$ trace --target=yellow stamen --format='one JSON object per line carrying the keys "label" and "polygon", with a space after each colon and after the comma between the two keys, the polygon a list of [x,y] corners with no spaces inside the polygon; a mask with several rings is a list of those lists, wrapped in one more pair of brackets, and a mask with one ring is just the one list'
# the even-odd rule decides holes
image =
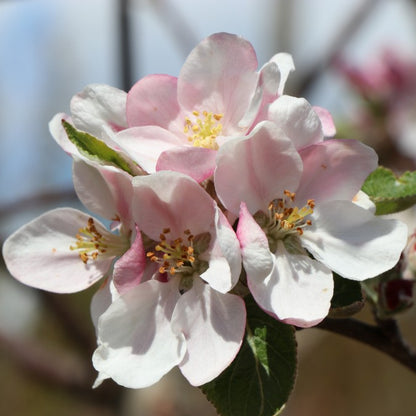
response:
{"label": "yellow stamen", "polygon": [[311,220],[305,218],[312,213],[315,206],[315,203],[313,199],[307,200],[307,204],[299,209],[297,206],[292,206],[296,196],[296,194],[285,189],[284,194],[285,198],[275,200],[270,203],[268,209],[269,209],[272,222],[270,223],[269,227],[279,234],[277,235],[284,236],[280,233],[287,233],[296,232],[301,236],[303,233],[303,228],[312,224]]}
{"label": "yellow stamen", "polygon": [[199,111],[193,111],[192,113],[195,118],[194,124],[188,117],[185,118],[184,133],[187,134],[191,131],[192,135],[188,135],[188,140],[196,147],[202,147],[216,150],[219,148],[215,138],[222,132],[222,125],[219,121],[223,118],[223,114],[215,114],[205,111],[202,112],[202,117]]}
{"label": "yellow stamen", "polygon": [[78,251],[80,259],[86,264],[90,261],[96,260],[100,255],[116,256],[120,255],[128,249],[129,245],[128,239],[121,238],[120,236],[109,232],[105,232],[105,235],[98,231],[93,218],[89,217],[86,227],[80,228],[75,236],[76,239],[75,244],[70,246],[70,250],[74,250]]}
{"label": "yellow stamen", "polygon": [[[194,250],[192,244],[193,236],[189,230],[184,230],[184,235],[188,236],[186,239],[187,244],[184,243],[184,239],[181,237],[168,241],[166,234],[170,232],[170,228],[165,228],[160,235],[160,242],[155,246],[154,251],[147,252],[146,256],[153,262],[160,264],[159,271],[161,274],[168,273],[171,275],[183,271],[185,267],[190,266],[195,261]],[[154,252],[160,252],[157,254]]]}

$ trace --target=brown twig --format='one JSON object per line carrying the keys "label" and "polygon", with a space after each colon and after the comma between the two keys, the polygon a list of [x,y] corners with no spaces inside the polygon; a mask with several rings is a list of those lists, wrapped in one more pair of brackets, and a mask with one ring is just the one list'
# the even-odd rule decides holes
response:
{"label": "brown twig", "polygon": [[327,318],[316,327],[354,339],[370,346],[388,355],[392,358],[399,362],[410,370],[416,373],[416,353],[407,345],[403,339],[396,321],[393,319],[378,320],[378,325],[371,325],[352,318],[342,319],[335,319]]}

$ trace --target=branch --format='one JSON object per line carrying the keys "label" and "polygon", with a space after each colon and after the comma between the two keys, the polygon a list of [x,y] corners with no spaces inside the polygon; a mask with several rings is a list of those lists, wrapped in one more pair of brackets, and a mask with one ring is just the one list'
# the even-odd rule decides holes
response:
{"label": "branch", "polygon": [[392,358],[399,362],[410,370],[416,373],[416,353],[406,344],[401,335],[397,322],[393,319],[377,320],[378,326],[371,325],[355,319],[350,318],[346,319],[335,319],[327,318],[316,327],[354,339],[370,346],[388,355]]}
{"label": "branch", "polygon": [[329,47],[325,56],[319,59],[305,75],[300,80],[296,87],[297,93],[294,95],[304,96],[312,84],[316,81],[326,68],[330,67],[334,61],[345,48],[348,43],[357,32],[376,6],[380,5],[380,0],[366,0],[356,8],[348,19],[346,23],[342,26]]}

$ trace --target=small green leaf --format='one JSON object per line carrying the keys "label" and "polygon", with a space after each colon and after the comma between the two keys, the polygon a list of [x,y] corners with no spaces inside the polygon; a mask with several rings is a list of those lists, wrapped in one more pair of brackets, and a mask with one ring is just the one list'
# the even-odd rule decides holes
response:
{"label": "small green leaf", "polygon": [[107,146],[104,142],[85,132],[80,131],[64,120],[62,120],[62,124],[70,141],[75,144],[75,145],[81,153],[89,159],[102,163],[109,164],[116,166],[133,176],[134,174],[131,164],[119,153]]}
{"label": "small green leaf", "polygon": [[331,302],[331,308],[329,314],[330,317],[335,318],[344,318],[352,315],[360,311],[364,305],[364,298],[361,285],[358,281],[342,278],[334,273],[334,293]]}
{"label": "small green leaf", "polygon": [[380,166],[369,175],[363,185],[362,189],[376,205],[376,215],[383,215],[398,212],[407,209],[416,203],[416,172],[406,172],[398,177],[389,169]]}
{"label": "small green leaf", "polygon": [[211,382],[200,387],[207,397],[214,405],[221,416],[273,416],[279,414],[287,400],[294,386],[297,364],[297,347],[294,328],[276,320],[262,311],[251,297],[245,298],[247,310],[247,324],[245,338],[238,354],[234,361],[221,375]]}

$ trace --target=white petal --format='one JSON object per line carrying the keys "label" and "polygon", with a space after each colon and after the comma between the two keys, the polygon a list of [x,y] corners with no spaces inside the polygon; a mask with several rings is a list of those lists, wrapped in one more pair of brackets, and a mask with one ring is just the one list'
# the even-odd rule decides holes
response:
{"label": "white petal", "polygon": [[266,235],[248,211],[246,206],[243,202],[241,205],[240,214],[237,230],[237,236],[240,242],[244,267],[247,274],[252,276],[258,280],[262,280],[271,273],[274,263],[273,255],[270,251],[268,241]]}
{"label": "white petal", "polygon": [[76,128],[87,132],[95,137],[102,138],[103,125],[110,126],[113,130],[117,131],[127,127],[126,114],[126,105],[127,93],[114,87],[103,84],[90,84],[82,91],[74,96],[71,101],[71,114]]}
{"label": "white petal", "polygon": [[62,125],[62,120],[68,121],[67,122],[72,124],[72,119],[67,115],[63,113],[57,113],[52,119],[49,123],[49,130],[52,136],[56,142],[67,154],[72,155],[76,155],[82,157],[79,152],[76,146],[69,139]]}
{"label": "white petal", "polygon": [[283,94],[284,88],[288,77],[291,72],[295,70],[295,66],[291,55],[283,52],[284,53],[279,53],[273,56],[269,61],[269,63],[273,63],[277,66],[280,73],[280,76],[278,90],[278,94],[281,95]]}
{"label": "white petal", "polygon": [[289,54],[281,53],[276,55],[260,69],[258,73],[257,84],[256,88],[251,99],[249,107],[244,116],[239,123],[239,127],[246,129],[250,127],[258,114],[260,109],[277,98],[282,92],[288,75],[294,68],[292,57]]}
{"label": "white petal", "polygon": [[130,222],[130,211],[132,191],[131,176],[125,172],[111,166],[102,166],[92,161],[84,160],[74,157],[73,170],[73,177],[74,187],[78,197],[85,207],[92,212],[107,219],[112,220],[117,216],[129,227],[133,225]]}
{"label": "white petal", "polygon": [[[23,283],[33,287],[59,293],[68,293],[80,291],[90,286],[105,275],[110,267],[114,257],[104,257],[100,256],[95,260],[84,264],[77,251],[69,248],[76,243],[76,237],[80,228],[85,227],[90,216],[80,211],[70,208],[60,208],[48,212],[30,222],[19,229],[7,239],[3,246],[3,255],[10,273],[17,279]],[[100,233],[106,233],[105,227],[95,219],[95,225]]]}
{"label": "white petal", "polygon": [[112,279],[107,278],[102,284],[95,294],[93,295],[90,306],[90,312],[93,324],[97,331],[99,317],[106,311],[113,301],[117,299],[120,296],[117,291],[115,287]]}
{"label": "white petal", "polygon": [[183,333],[186,339],[187,352],[179,367],[184,375],[192,385],[199,386],[216,378],[223,370],[229,366],[235,357],[241,345],[245,329],[246,315],[244,302],[240,297],[230,294],[222,294],[212,289],[197,278],[194,282],[194,286],[179,299],[172,318],[172,326],[177,333]]}
{"label": "white petal", "polygon": [[282,242],[279,242],[275,257],[274,267],[271,272],[266,278],[247,274],[249,288],[259,306],[282,321],[294,325],[302,327],[310,327],[322,321],[328,313],[333,292],[333,281],[332,272],[323,265],[305,255],[292,255],[287,252]]}
{"label": "white petal", "polygon": [[323,132],[321,122],[318,116],[309,103],[304,98],[300,98],[284,95],[273,102],[269,107],[269,119],[277,124],[293,142],[297,149],[323,140]]}
{"label": "white petal", "polygon": [[148,281],[131,290],[114,302],[100,318],[98,328],[99,346],[93,356],[94,367],[99,371],[110,377],[119,384],[131,388],[141,388],[149,386],[155,383],[172,368],[181,362],[185,353],[184,335],[173,333],[171,327],[171,316],[179,295],[176,285],[154,281]]}
{"label": "white petal", "polygon": [[302,243],[318,261],[322,262],[332,270],[344,277],[356,280],[362,280],[376,276],[390,269],[396,264],[407,242],[407,228],[405,224],[397,220],[374,216],[369,210],[347,201],[333,201],[315,207],[315,212],[311,215],[312,225],[305,228],[302,238]]}
{"label": "white petal", "polygon": [[360,190],[354,197],[352,201],[354,203],[359,206],[368,210],[374,214],[375,214],[376,208],[375,204],[373,203],[367,194]]}
{"label": "white petal", "polygon": [[230,267],[231,275],[231,288],[237,283],[241,272],[241,254],[239,241],[235,233],[230,224],[221,210],[217,208],[216,211],[216,218],[217,236],[220,247],[221,245],[221,250]]}

